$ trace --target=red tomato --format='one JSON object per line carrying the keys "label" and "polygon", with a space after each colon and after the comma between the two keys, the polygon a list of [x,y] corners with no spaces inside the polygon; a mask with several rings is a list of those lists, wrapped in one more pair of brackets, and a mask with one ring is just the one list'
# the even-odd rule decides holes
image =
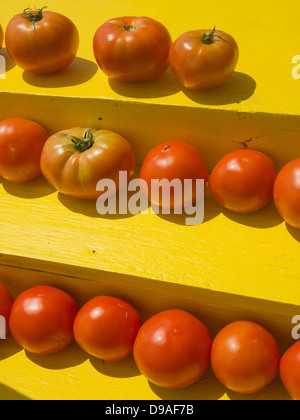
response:
{"label": "red tomato", "polygon": [[68,346],[73,340],[73,323],[78,311],[78,308],[73,298],[68,294],[54,287],[48,286],[36,286],[20,294],[15,301],[13,305],[10,317],[10,329],[13,337],[20,346],[32,353],[39,354],[49,354],[59,352]]}
{"label": "red tomato", "polygon": [[300,401],[300,339],[288,349],[284,354],[281,359],[280,364],[280,376],[283,383],[287,391],[293,400],[297,400]]}
{"label": "red tomato", "polygon": [[259,151],[248,149],[244,149],[231,152],[222,158],[213,169],[210,178],[210,189],[216,201],[225,208],[238,213],[250,213],[259,210],[268,204],[272,198],[274,182],[277,174],[276,167],[269,157]]}
{"label": "red tomato", "polygon": [[296,228],[300,229],[300,158],[293,160],[284,166],[279,172],[274,184],[274,188],[273,192],[275,205],[282,218],[290,225]]}
{"label": "red tomato", "polygon": [[239,53],[238,47],[236,42],[231,35],[221,31],[217,31],[215,30],[195,30],[189,31],[181,35],[173,44],[170,50],[169,57],[169,64],[174,74],[184,87],[194,89],[216,88],[224,84],[230,77],[234,71],[238,61]]}
{"label": "red tomato", "polygon": [[102,70],[109,78],[124,82],[137,82],[150,80],[159,77],[168,67],[168,57],[169,51],[172,41],[169,33],[165,27],[160,23],[153,19],[148,17],[129,17],[127,16],[109,20],[99,27],[95,34],[93,42],[94,55],[99,66]]}
{"label": "red tomato", "polygon": [[46,130],[36,122],[21,118],[9,118],[0,122],[0,175],[7,180],[16,183],[25,183],[41,175],[40,160],[43,147],[48,137]]}
{"label": "red tomato", "polygon": [[143,324],[138,333],[135,342],[133,352],[136,364],[141,373],[151,382],[162,387],[171,389],[187,387],[200,379],[206,370],[209,363],[212,339],[208,330],[199,319],[185,311],[179,310],[167,310],[154,315]]}
{"label": "red tomato", "polygon": [[9,320],[12,307],[13,303],[14,303],[14,299],[11,293],[6,287],[1,284],[0,285],[0,316],[5,317],[6,334],[9,330]]}
{"label": "red tomato", "polygon": [[47,141],[44,147],[41,157],[41,169],[46,179],[61,193],[78,198],[96,199],[103,193],[97,192],[97,183],[102,179],[108,178],[115,182],[116,188],[116,193],[122,186],[119,185],[119,171],[126,171],[129,179],[134,172],[135,160],[134,153],[128,141],[118,134],[108,130],[95,130],[79,127],[62,131],[51,136]]}
{"label": "red tomato", "polygon": [[[140,178],[146,181],[147,188],[141,183],[141,189],[144,194],[152,203],[161,207],[167,207],[171,209],[184,207],[187,205],[195,203],[197,196],[196,179],[204,179],[204,187],[206,186],[208,175],[206,167],[202,157],[198,151],[192,146],[186,143],[177,141],[173,141],[161,144],[150,151],[143,162],[140,174]],[[159,196],[151,193],[151,180],[166,180],[170,183],[176,179],[180,180],[182,188],[176,190],[176,188],[170,188],[170,196],[161,194]],[[190,188],[184,181],[186,180],[191,180]]]}
{"label": "red tomato", "polygon": [[76,27],[70,19],[58,13],[45,11],[42,9],[33,10],[25,9],[24,12],[13,17],[6,28],[5,39],[7,51],[10,56],[15,63],[24,70],[34,73],[40,74],[57,72],[62,70],[69,66],[76,56],[79,45],[79,35]]}
{"label": "red tomato", "polygon": [[127,302],[119,298],[108,296],[99,296],[92,299],[83,306],[76,317],[74,324],[74,336],[76,341],[83,350],[92,355],[103,360],[110,361],[117,361],[125,358],[132,353],[133,345],[138,331],[142,323],[141,317],[135,308]]}
{"label": "red tomato", "polygon": [[218,333],[213,342],[211,352],[211,366],[218,380],[229,389],[236,392],[244,394],[248,394],[257,392],[266,387],[274,379],[278,372],[280,359],[280,352],[276,340],[267,330],[257,323],[249,321],[236,321],[226,326]]}
{"label": "red tomato", "polygon": [[1,25],[0,23],[0,51],[3,45],[3,41],[4,37],[3,29]]}

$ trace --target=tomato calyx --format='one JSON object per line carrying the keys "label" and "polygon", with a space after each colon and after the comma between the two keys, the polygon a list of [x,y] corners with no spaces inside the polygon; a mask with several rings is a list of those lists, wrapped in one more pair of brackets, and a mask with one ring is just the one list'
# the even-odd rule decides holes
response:
{"label": "tomato calyx", "polygon": [[24,9],[23,14],[26,19],[30,21],[32,26],[35,28],[35,23],[43,19],[43,10],[48,7],[46,6],[45,6],[40,9],[37,9],[33,10],[29,8]]}
{"label": "tomato calyx", "polygon": [[89,149],[93,146],[94,142],[94,138],[91,127],[86,133],[85,133],[83,138],[79,138],[75,136],[71,137],[72,144],[71,144],[66,147],[70,147],[73,148],[79,152],[82,153]]}
{"label": "tomato calyx", "polygon": [[201,42],[204,44],[212,44],[214,40],[215,36],[216,37],[220,39],[225,42],[228,42],[220,36],[216,34],[215,33],[216,28],[214,25],[214,29],[209,33],[210,34],[204,33],[201,38]]}

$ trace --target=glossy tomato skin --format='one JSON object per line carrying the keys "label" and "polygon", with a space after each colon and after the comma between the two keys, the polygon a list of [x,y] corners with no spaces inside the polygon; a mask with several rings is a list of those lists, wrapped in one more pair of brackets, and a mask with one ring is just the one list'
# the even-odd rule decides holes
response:
{"label": "glossy tomato skin", "polygon": [[211,364],[214,374],[220,382],[230,390],[243,394],[248,394],[255,393],[261,390],[271,383],[279,371],[280,353],[276,340],[267,330],[260,325],[251,321],[244,320],[231,323],[226,326],[218,333],[213,341],[211,352]]}
{"label": "glossy tomato skin", "polygon": [[142,324],[142,320],[137,310],[131,304],[124,300],[113,296],[97,296],[85,304],[80,310],[74,322],[74,337],[79,346],[89,354],[106,361],[117,361],[125,358],[131,354],[133,349],[133,345],[138,331]]}
{"label": "glossy tomato skin", "polygon": [[67,347],[73,340],[73,323],[78,311],[77,304],[71,296],[62,290],[49,286],[36,286],[20,294],[16,299],[13,305],[10,317],[10,329],[13,337],[20,346],[32,353],[39,354],[50,354],[58,352]]}
{"label": "glossy tomato skin", "polygon": [[25,183],[41,175],[40,160],[42,150],[46,141],[49,136],[45,129],[36,122],[22,118],[8,118],[0,122],[0,175],[7,180],[16,183]]}
{"label": "glossy tomato skin", "polygon": [[281,380],[290,396],[294,400],[300,401],[300,340],[292,345],[283,355],[280,362],[280,376]]}
{"label": "glossy tomato skin", "polygon": [[[196,148],[184,142],[173,141],[158,145],[149,152],[143,162],[140,173],[140,178],[146,182],[147,189],[141,183],[141,189],[145,196],[154,204],[161,207],[170,207],[170,209],[182,208],[189,204],[194,204],[197,198],[196,179],[204,179],[204,188],[207,186],[208,174],[205,163],[201,155]],[[176,179],[180,180],[182,184],[182,194],[177,195],[171,188],[170,202],[161,195],[158,198],[151,194],[151,180],[162,180],[165,179],[171,182]],[[192,180],[192,190],[184,189],[184,180]]]}
{"label": "glossy tomato skin", "polygon": [[102,70],[109,78],[123,82],[138,82],[152,80],[163,74],[168,67],[168,55],[172,42],[171,37],[168,31],[160,22],[148,17],[125,16],[118,18],[109,20],[99,27],[95,34],[93,42],[94,55],[99,66]]}
{"label": "glossy tomato skin", "polygon": [[212,194],[217,202],[222,206],[227,209],[237,213],[249,213],[260,210],[268,204],[272,198],[274,184],[277,174],[277,170],[274,164],[270,158],[261,152],[249,149],[240,149],[232,152],[223,157],[215,166],[212,171],[210,178],[210,187]]}
{"label": "glossy tomato skin", "polygon": [[9,320],[11,311],[14,301],[13,295],[12,294],[4,285],[0,284],[0,316],[2,316],[5,318],[6,334],[9,330]]}
{"label": "glossy tomato skin", "polygon": [[[42,74],[52,73],[64,70],[75,59],[79,46],[79,36],[78,31],[74,23],[67,17],[58,13],[47,11],[42,11],[42,19],[33,24],[23,13],[14,16],[9,23],[6,29],[5,35],[6,49],[12,60],[22,69],[33,73]],[[36,12],[32,11],[33,15]]]}
{"label": "glossy tomato skin", "polygon": [[274,184],[274,188],[273,192],[275,205],[282,218],[290,225],[296,228],[300,229],[300,158],[297,158],[286,164],[279,172]]}
{"label": "glossy tomato skin", "polygon": [[202,377],[206,370],[209,363],[212,339],[208,329],[201,321],[191,314],[185,311],[171,309],[157,314],[148,319],[142,326],[139,331],[136,338],[133,351],[135,362],[141,373],[151,382],[164,388],[173,389],[186,387],[196,382]]}
{"label": "glossy tomato skin", "polygon": [[199,89],[216,88],[226,83],[234,71],[238,61],[239,55],[238,45],[232,36],[222,31],[214,31],[215,35],[210,44],[204,44],[201,40],[204,34],[208,34],[212,32],[211,30],[193,30],[185,33],[178,37],[170,48],[169,58],[169,62],[171,69],[176,77],[184,87],[195,90]]}
{"label": "glossy tomato skin", "polygon": [[1,50],[3,45],[4,35],[3,29],[0,23],[0,50]]}
{"label": "glossy tomato skin", "polygon": [[51,136],[47,141],[43,149],[41,157],[41,170],[47,180],[61,193],[73,197],[89,199],[96,199],[103,193],[97,192],[97,184],[99,180],[108,178],[114,181],[116,185],[116,192],[123,186],[119,186],[119,171],[126,171],[129,179],[134,172],[135,160],[134,153],[128,141],[120,135],[109,130],[92,130],[94,144],[90,148],[82,152],[77,150],[72,147],[72,138],[76,137],[82,139],[90,129],[84,128],[75,127],[75,128],[59,132]]}

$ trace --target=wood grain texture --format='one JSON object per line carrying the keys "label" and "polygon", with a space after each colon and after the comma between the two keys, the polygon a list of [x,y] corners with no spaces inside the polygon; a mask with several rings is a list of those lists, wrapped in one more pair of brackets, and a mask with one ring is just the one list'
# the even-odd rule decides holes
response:
{"label": "wood grain texture", "polygon": [[[240,4],[235,0],[215,1],[213,6],[192,0],[187,0],[184,18],[181,3],[169,0],[148,2],[135,0],[128,2],[103,0],[101,6],[94,0],[85,4],[84,14],[77,0],[70,5],[57,0],[48,0],[47,8],[68,15],[78,26],[81,39],[79,55],[71,66],[60,74],[41,76],[28,74],[13,64],[4,48],[0,52],[6,62],[5,79],[0,78],[0,119],[13,116],[33,119],[45,126],[49,134],[78,125],[110,129],[124,136],[132,144],[137,160],[137,175],[144,158],[151,148],[165,141],[179,140],[192,144],[200,151],[210,172],[219,159],[227,153],[241,147],[240,143],[251,138],[250,146],[268,154],[279,169],[286,163],[300,155],[300,120],[299,97],[300,80],[292,79],[292,57],[299,53],[299,4],[254,0]],[[97,294],[116,294],[132,301],[145,319],[158,311],[174,307],[190,311],[206,323],[213,335],[228,322],[244,318],[255,320],[267,327],[278,339],[282,353],[291,343],[291,318],[300,311],[299,258],[300,232],[286,225],[279,216],[272,203],[259,212],[249,215],[235,215],[220,208],[206,190],[204,223],[197,226],[185,226],[185,216],[155,215],[147,209],[135,216],[99,216],[95,203],[69,198],[58,193],[41,177],[25,185],[15,185],[0,179],[0,282],[10,288],[15,296],[27,288],[40,283],[54,285],[72,294],[80,305]],[[230,33],[237,39],[240,49],[240,59],[235,73],[229,83],[219,90],[192,92],[182,88],[169,70],[161,78],[149,83],[125,84],[109,81],[96,66],[92,50],[92,38],[95,30],[109,18],[129,14],[151,16],[165,24],[174,39],[186,30],[215,26]],[[240,399],[239,395],[226,391],[216,380],[210,370],[197,384],[185,390],[171,392],[151,385],[139,374],[131,358],[115,364],[105,363],[89,358],[74,344],[60,354],[43,358],[31,355],[19,348],[11,338],[0,342],[0,399]],[[268,388],[248,399],[289,399],[278,377]],[[8,4],[1,6],[1,24],[5,27],[13,15],[22,11],[18,0],[13,0]],[[277,41],[265,43],[266,36]]]}

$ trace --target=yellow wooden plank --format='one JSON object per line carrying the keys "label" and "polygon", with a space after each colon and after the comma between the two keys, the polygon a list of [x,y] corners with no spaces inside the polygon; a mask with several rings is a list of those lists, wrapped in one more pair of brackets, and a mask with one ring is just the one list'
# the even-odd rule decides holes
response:
{"label": "yellow wooden plank", "polygon": [[[250,399],[284,400],[289,398],[278,376],[268,387],[255,395],[243,396],[225,389],[217,380],[209,367],[204,376],[194,385],[182,390],[167,390],[149,383],[139,372],[131,356],[119,362],[103,362],[87,355],[74,343],[63,351],[54,355],[44,356],[34,355],[22,350],[9,335],[7,339],[0,342],[0,370],[1,376],[0,399],[80,399],[89,400],[93,399],[106,400],[167,400]],[[128,299],[136,306],[144,320],[161,310],[174,307],[188,310],[197,316],[208,326],[213,336],[223,326],[231,320],[243,317],[260,320],[277,338],[282,352],[291,344],[287,334],[282,336],[293,310],[285,305],[267,305],[258,299],[234,298],[223,294],[204,292],[197,288],[169,285],[164,282],[155,282],[145,279],[91,270],[73,269],[67,277],[67,267],[61,267],[63,275],[51,272],[51,268],[60,272],[60,266],[47,266],[48,272],[38,270],[38,264],[33,271],[29,269],[30,261],[18,261],[23,268],[8,267],[2,264],[0,268],[1,283],[9,286],[15,296],[33,285],[41,283],[59,287],[71,294],[80,306],[90,298],[99,294],[113,294]],[[81,274],[86,277],[80,279]]]}
{"label": "yellow wooden plank", "polygon": [[[166,140],[179,140],[191,143],[201,151],[210,171],[220,157],[239,146],[237,142],[252,138],[251,146],[267,153],[279,168],[288,161],[300,155],[299,94],[300,81],[292,77],[292,57],[297,55],[300,30],[298,20],[300,5],[295,1],[285,4],[279,1],[247,1],[241,6],[237,0],[201,4],[195,0],[187,0],[184,4],[168,0],[147,2],[132,0],[128,3],[121,0],[96,2],[92,0],[83,6],[77,0],[70,3],[49,0],[47,8],[69,15],[80,30],[81,42],[78,57],[70,68],[57,75],[33,76],[14,66],[4,49],[0,52],[6,59],[5,79],[0,78],[0,120],[11,115],[34,119],[46,127],[50,133],[77,125],[101,127],[119,132],[131,142],[139,165],[152,147]],[[58,195],[42,177],[25,185],[14,185],[1,179],[0,192],[0,281],[11,287],[15,294],[39,282],[56,285],[72,293],[80,304],[99,292],[118,293],[136,302],[145,318],[158,311],[174,306],[189,310],[203,319],[214,333],[226,322],[243,317],[259,320],[277,336],[283,350],[291,341],[291,319],[299,310],[300,299],[299,272],[299,231],[289,227],[281,220],[272,203],[260,212],[250,215],[235,215],[221,209],[207,191],[205,199],[205,217],[203,225],[186,226],[183,216],[159,216],[146,211],[136,216],[99,216],[95,204]],[[181,87],[169,71],[154,82],[130,85],[110,82],[96,66],[92,50],[92,38],[97,27],[109,18],[129,14],[152,16],[166,25],[174,39],[186,30],[214,26],[230,33],[237,39],[241,53],[236,72],[229,83],[217,91],[191,92]],[[192,399],[236,399],[240,397],[223,389],[210,372],[196,385],[186,390],[171,392],[150,385],[137,371],[131,359],[112,365],[93,362],[74,345],[55,357],[41,358],[26,354],[10,339],[0,343],[0,398],[63,399]],[[17,0],[1,6],[1,24],[5,28],[11,17],[28,6]],[[283,399],[288,398],[278,379],[254,399]]]}
{"label": "yellow wooden plank", "polygon": [[[58,94],[73,96],[121,98],[132,101],[163,103],[193,107],[216,108],[221,109],[299,115],[298,97],[300,81],[292,78],[293,67],[292,58],[299,54],[298,42],[300,34],[298,18],[299,14],[299,3],[295,0],[284,4],[279,0],[272,1],[246,0],[242,5],[236,0],[221,1],[217,0],[213,3],[200,3],[196,0],[188,0],[183,4],[179,1],[169,0],[148,2],[137,0],[132,0],[128,3],[122,0],[104,0],[100,3],[94,0],[85,3],[84,7],[77,1],[70,3],[57,0],[48,0],[48,10],[54,10],[69,16],[79,28],[81,41],[77,61],[62,74],[46,76],[32,76],[8,63],[9,70],[5,82],[0,80],[4,90],[41,94],[52,94],[54,90]],[[110,82],[96,66],[92,48],[92,39],[97,28],[108,19],[124,15],[150,16],[162,22],[168,29],[174,40],[182,33],[191,29],[216,27],[233,35],[240,46],[240,59],[234,76],[227,86],[214,92],[191,92],[181,87],[169,71],[159,79],[150,83],[128,85]],[[21,12],[26,5],[19,0],[14,0],[1,6],[1,22],[4,29],[13,15]]]}

